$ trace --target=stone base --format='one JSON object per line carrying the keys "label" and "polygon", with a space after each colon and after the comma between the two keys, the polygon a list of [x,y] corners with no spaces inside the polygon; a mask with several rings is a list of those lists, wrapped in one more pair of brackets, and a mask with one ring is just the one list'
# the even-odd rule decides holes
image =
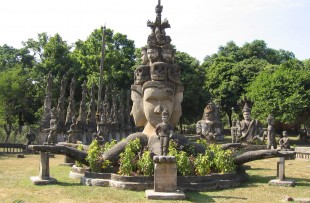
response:
{"label": "stone base", "polygon": [[75,164],[73,163],[62,163],[58,165],[61,166],[67,166],[71,167]]}
{"label": "stone base", "polygon": [[15,157],[20,158],[25,158],[24,154],[19,154]]}
{"label": "stone base", "polygon": [[295,180],[291,180],[287,179],[288,180],[282,180],[282,181],[279,179],[273,179],[275,180],[270,180],[268,184],[271,185],[276,186],[280,186],[291,187],[295,186]]}
{"label": "stone base", "polygon": [[170,192],[156,192],[153,190],[147,190],[145,191],[146,197],[147,199],[164,200],[182,200],[186,199],[186,197],[184,193],[180,191]]}
{"label": "stone base", "polygon": [[32,176],[34,177],[30,177],[31,181],[36,185],[45,185],[57,183],[57,180],[55,178],[51,178],[51,177],[47,179],[43,179],[38,176]]}

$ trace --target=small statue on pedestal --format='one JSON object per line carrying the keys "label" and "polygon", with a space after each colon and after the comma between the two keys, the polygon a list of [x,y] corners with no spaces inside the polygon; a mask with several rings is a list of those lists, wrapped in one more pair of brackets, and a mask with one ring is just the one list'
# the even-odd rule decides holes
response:
{"label": "small statue on pedestal", "polygon": [[70,126],[70,130],[68,132],[69,136],[68,134],[68,138],[67,142],[70,143],[77,143],[76,136],[78,131],[77,120],[75,116],[73,116],[72,119],[72,124]]}
{"label": "small statue on pedestal", "polygon": [[163,122],[158,124],[156,127],[156,134],[158,138],[159,140],[160,138],[160,155],[163,156],[167,156],[168,152],[169,144],[169,139],[170,139],[172,135],[173,129],[172,125],[168,123],[169,119],[169,113],[166,107],[162,113],[162,120]]}
{"label": "small statue on pedestal", "polygon": [[283,136],[281,139],[280,137],[279,144],[282,150],[283,149],[290,149],[290,145],[288,136],[287,131],[283,131]]}

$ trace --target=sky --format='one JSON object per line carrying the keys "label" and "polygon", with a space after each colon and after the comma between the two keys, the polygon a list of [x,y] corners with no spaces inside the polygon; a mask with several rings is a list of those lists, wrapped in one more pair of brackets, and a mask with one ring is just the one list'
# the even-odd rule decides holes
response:
{"label": "sky", "polygon": [[[230,41],[234,41],[239,46],[257,39],[264,40],[269,48],[282,49],[293,52],[298,60],[310,59],[310,0],[193,0],[189,1],[183,0],[160,0],[163,7],[162,19],[167,18],[172,29],[166,29],[166,33],[172,38],[172,42],[178,51],[185,52],[202,62],[205,56],[214,54],[218,51],[218,47]],[[69,44],[73,43],[80,39],[85,41],[92,31],[104,25],[117,32],[127,35],[128,39],[134,40],[137,48],[146,45],[147,37],[150,33],[150,29],[146,25],[147,20],[155,21],[155,9],[159,0],[40,0],[0,0],[0,47],[5,44],[18,48],[22,47],[22,42],[30,38],[37,39],[37,34],[45,32],[52,37],[57,33]]]}

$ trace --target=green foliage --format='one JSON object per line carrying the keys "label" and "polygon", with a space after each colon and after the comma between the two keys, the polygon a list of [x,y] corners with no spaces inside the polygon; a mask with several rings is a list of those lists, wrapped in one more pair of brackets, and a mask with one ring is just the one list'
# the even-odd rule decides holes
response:
{"label": "green foliage", "polygon": [[224,150],[218,145],[212,145],[214,144],[210,145],[208,150],[210,150],[210,152],[208,153],[206,151],[206,154],[211,154],[212,152],[213,156],[213,161],[212,166],[213,166],[215,171],[218,172],[223,173],[234,172],[236,167],[233,160],[233,155],[231,150]]}
{"label": "green foliage", "polygon": [[205,106],[205,105],[210,98],[210,94],[204,86],[204,82],[206,79],[206,75],[204,69],[199,66],[199,61],[186,53],[177,51],[175,58],[175,63],[179,65],[181,69],[181,81],[184,86],[185,91],[184,92],[183,100],[182,105],[182,116],[180,122],[188,124],[195,122],[201,118],[201,111]]}
{"label": "green foliage", "polygon": [[195,167],[195,171],[198,176],[203,176],[207,175],[211,173],[212,161],[210,155],[209,157],[209,153],[206,152],[205,154],[198,154],[194,162]]}
{"label": "green foliage", "polygon": [[310,101],[310,69],[303,66],[303,64],[294,59],[280,65],[265,69],[261,73],[250,85],[247,89],[247,97],[255,101],[252,111],[253,117],[257,118],[266,124],[266,118],[269,113],[273,113],[275,120],[285,123],[294,124],[299,122],[304,123],[309,119],[309,115],[310,109],[309,105]]}
{"label": "green foliage", "polygon": [[[75,165],[78,167],[82,167],[85,165],[81,163],[82,162],[76,161],[75,160]],[[81,144],[79,144],[77,148],[78,150],[83,151],[83,145]]]}
{"label": "green foliage", "polygon": [[133,174],[133,172],[137,171],[137,159],[138,159],[137,155],[140,150],[141,150],[141,146],[139,138],[136,139],[129,142],[128,143],[125,148],[125,151],[120,154],[120,159],[119,161],[120,165],[118,173],[122,175],[128,175],[128,176]]}
{"label": "green foliage", "polygon": [[193,165],[191,157],[185,151],[181,151],[177,150],[177,144],[172,140],[170,140],[169,145],[169,156],[175,156],[176,160],[178,174],[185,176],[188,176],[193,174]]}
{"label": "green foliage", "polygon": [[146,150],[145,149],[141,157],[137,162],[138,170],[142,175],[148,176],[152,176],[154,172],[154,167],[153,160],[152,160],[150,151]]}
{"label": "green foliage", "polygon": [[117,141],[116,140],[112,140],[109,142],[105,142],[104,144],[103,151],[105,152],[110,149],[115,145],[117,144]]}
{"label": "green foliage", "polygon": [[103,151],[103,148],[99,145],[97,140],[93,140],[89,147],[88,153],[86,159],[88,162],[90,166],[91,171],[94,172],[101,172],[102,170],[102,166],[98,164],[100,159],[100,157]]}

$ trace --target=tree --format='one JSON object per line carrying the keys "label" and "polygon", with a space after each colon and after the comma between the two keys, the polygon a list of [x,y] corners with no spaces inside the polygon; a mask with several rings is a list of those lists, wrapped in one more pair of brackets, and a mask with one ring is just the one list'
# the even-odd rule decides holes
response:
{"label": "tree", "polygon": [[[110,29],[106,29],[106,48],[105,52],[103,76],[104,76],[104,85],[110,84],[112,86],[118,89],[128,89],[133,82],[133,73],[135,61],[135,50],[134,41],[127,39],[126,35],[119,33],[115,33]],[[101,29],[95,29],[88,38],[84,41],[79,40],[75,44],[75,48],[72,54],[72,58],[76,61],[75,66],[80,66],[81,72],[87,76],[88,85],[94,84],[98,84],[100,61],[101,57],[102,37],[102,33]]]}
{"label": "tree", "polygon": [[33,87],[32,82],[28,77],[27,72],[20,67],[21,66],[16,65],[16,66],[0,73],[0,124],[4,129],[6,133],[5,142],[7,142],[10,136],[13,129],[14,125],[18,125],[20,132],[22,127],[25,123],[32,124],[37,121],[34,116],[36,111],[40,106],[38,104],[39,102],[33,96],[34,91]]}
{"label": "tree", "polygon": [[278,66],[269,67],[264,69],[249,86],[247,89],[247,97],[254,101],[254,105],[252,109],[253,116],[264,122],[269,113],[273,113],[275,120],[283,123],[292,124],[297,124],[302,120],[306,121],[307,118],[303,116],[309,115],[310,109],[310,71],[309,67],[305,67],[301,62],[295,59],[292,59]]}
{"label": "tree", "polygon": [[183,113],[180,122],[189,123],[195,122],[198,120],[200,120],[203,112],[203,110],[210,98],[209,92],[207,92],[204,86],[205,76],[204,68],[203,70],[199,65],[198,60],[192,57],[186,53],[176,51],[175,63],[181,67],[181,81],[184,86],[184,95],[182,105]]}

